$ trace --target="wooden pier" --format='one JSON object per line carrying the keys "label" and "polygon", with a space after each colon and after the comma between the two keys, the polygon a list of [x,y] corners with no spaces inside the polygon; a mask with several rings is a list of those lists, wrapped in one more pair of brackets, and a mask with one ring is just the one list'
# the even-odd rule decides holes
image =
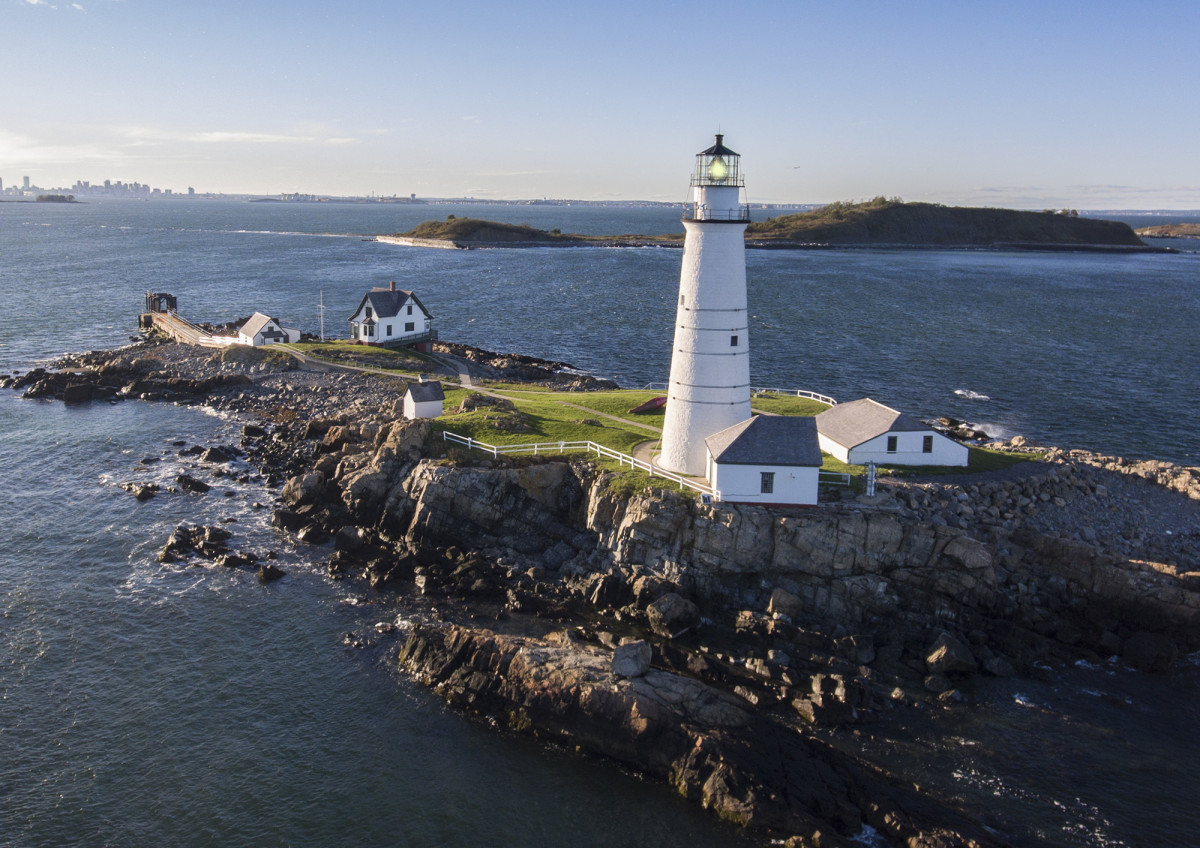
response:
{"label": "wooden pier", "polygon": [[168,336],[178,342],[199,346],[220,348],[239,343],[236,336],[216,336],[179,316],[177,312],[177,298],[167,293],[147,292],[145,302],[146,310],[139,317],[139,327],[144,330],[154,329]]}

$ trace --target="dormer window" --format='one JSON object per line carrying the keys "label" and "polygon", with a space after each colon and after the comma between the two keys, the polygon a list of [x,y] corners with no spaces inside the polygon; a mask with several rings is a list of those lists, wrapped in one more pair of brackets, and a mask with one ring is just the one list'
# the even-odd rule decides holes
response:
{"label": "dormer window", "polygon": [[372,317],[372,309],[369,305],[365,309],[365,318],[369,321]]}

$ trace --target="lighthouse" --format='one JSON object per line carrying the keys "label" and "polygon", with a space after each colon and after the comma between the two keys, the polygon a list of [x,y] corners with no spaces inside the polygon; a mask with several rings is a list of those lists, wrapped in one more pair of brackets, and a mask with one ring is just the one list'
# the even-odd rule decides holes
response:
{"label": "lighthouse", "polygon": [[749,219],[748,206],[741,202],[742,178],[739,155],[725,146],[719,133],[713,146],[696,155],[695,169],[691,178],[691,197],[684,209],[685,236],[662,445],[658,464],[669,470],[690,475],[703,475],[706,467],[706,437],[751,418],[748,327],[744,235]]}

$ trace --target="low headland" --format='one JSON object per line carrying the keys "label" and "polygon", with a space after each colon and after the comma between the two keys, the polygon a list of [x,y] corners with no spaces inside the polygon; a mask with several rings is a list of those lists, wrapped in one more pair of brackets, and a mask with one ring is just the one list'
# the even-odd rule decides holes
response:
{"label": "low headland", "polygon": [[1200,223],[1176,223],[1174,224],[1157,225],[1140,228],[1135,233],[1142,238],[1200,238]]}
{"label": "low headland", "polygon": [[[850,846],[867,833],[892,846],[1001,846],[1038,843],[1037,834],[1012,832],[982,813],[867,758],[856,737],[898,712],[968,710],[986,677],[1052,678],[1067,663],[1113,659],[1145,671],[1169,670],[1184,652],[1200,649],[1200,469],[1025,444],[1021,437],[976,447],[967,473],[886,476],[870,499],[857,486],[825,489],[818,508],[789,510],[702,502],[658,479],[580,454],[497,457],[446,443],[445,430],[495,444],[589,438],[627,451],[654,436],[662,414],[628,412],[653,393],[621,390],[555,364],[446,344],[428,356],[334,345],[211,350],[151,339],[117,349],[64,357],[55,367],[5,376],[0,385],[28,397],[87,403],[135,400],[199,404],[237,414],[244,422],[240,444],[183,446],[178,486],[158,491],[131,469],[125,487],[133,497],[200,497],[232,472],[257,477],[274,490],[273,523],[308,543],[332,576],[368,592],[405,599],[413,614],[353,637],[364,649],[379,651],[461,711],[493,720],[503,727],[639,770],[717,814],[787,846]],[[263,581],[284,575],[258,552],[240,548],[237,527],[180,525],[161,550],[162,561],[256,570]],[[446,388],[445,414],[436,420],[405,420],[401,414],[402,386],[422,373],[439,376]],[[762,396],[753,402],[763,412],[814,414],[796,399]]]}
{"label": "low headland", "polygon": [[[746,230],[746,248],[761,249],[872,248],[944,248],[1014,250],[1083,250],[1117,252],[1160,252],[1167,249],[1147,246],[1129,226],[1121,222],[1081,217],[1072,210],[1023,211],[988,208],[953,207],[878,197],[862,203],[832,203],[813,211],[776,217],[750,223]],[[451,216],[445,221],[426,221],[406,233],[376,237],[380,242],[419,246],[465,249],[480,248],[558,247],[683,247],[683,234],[649,236],[632,234],[596,236],[542,230],[522,225]]]}

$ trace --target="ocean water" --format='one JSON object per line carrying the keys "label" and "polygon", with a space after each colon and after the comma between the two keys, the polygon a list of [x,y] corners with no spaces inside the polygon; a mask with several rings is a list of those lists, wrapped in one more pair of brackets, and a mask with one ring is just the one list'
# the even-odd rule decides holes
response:
{"label": "ocean water", "polygon": [[[651,781],[460,718],[388,667],[384,648],[348,648],[345,637],[406,614],[403,604],[367,597],[322,575],[321,554],[271,529],[263,484],[220,481],[208,496],[162,495],[140,504],[118,487],[127,479],[168,481],[189,466],[172,443],[235,442],[238,423],[191,408],[134,403],[72,407],[3,394],[0,404],[0,673],[0,845],[737,845],[744,840]],[[181,200],[60,205],[0,203],[0,370],[26,369],[62,352],[121,344],[130,337],[145,290],[173,292],[189,319],[225,321],[261,310],[316,332],[324,298],[326,334],[345,337],[347,318],[366,288],[392,280],[419,293],[447,339],[563,360],[631,386],[665,380],[680,253],[669,249],[437,251],[378,245],[362,236],[405,230],[426,217],[474,215],[584,232],[665,232],[680,227],[675,210],[578,207],[410,207],[339,204],[264,204]],[[1199,256],[879,251],[749,252],[754,382],[818,390],[846,400],[867,394],[919,415],[947,414],[1051,443],[1197,463]],[[867,729],[867,749],[1030,844],[1096,846],[1189,844],[1195,839],[1186,801],[1200,792],[1197,673],[1194,666],[1157,679],[1110,667],[1072,669],[1054,684],[998,683],[991,708]],[[181,522],[226,523],[239,550],[274,551],[288,578],[264,587],[248,572],[159,565],[155,553]]]}

